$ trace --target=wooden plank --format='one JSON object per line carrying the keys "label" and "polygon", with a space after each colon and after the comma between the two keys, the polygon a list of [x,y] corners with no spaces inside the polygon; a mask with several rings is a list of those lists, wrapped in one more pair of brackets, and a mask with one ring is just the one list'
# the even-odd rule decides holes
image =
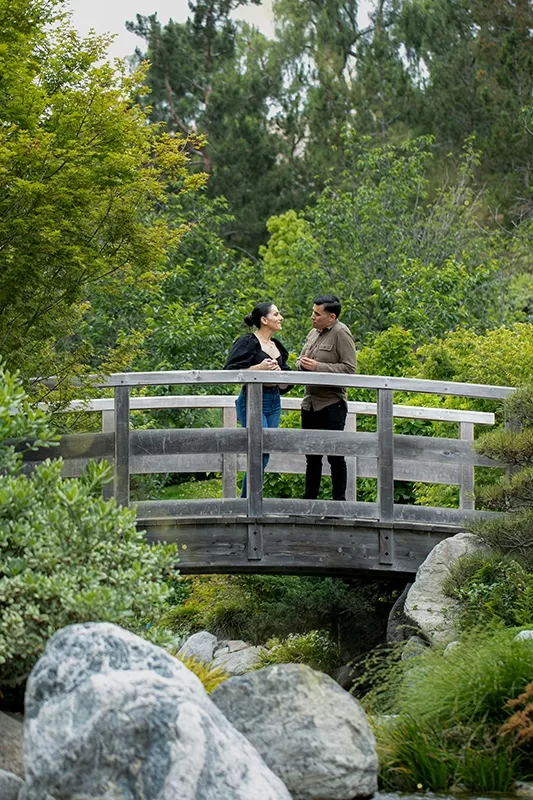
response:
{"label": "wooden plank", "polygon": [[87,433],[85,434],[68,434],[62,436],[57,447],[51,448],[40,448],[34,451],[28,451],[23,454],[23,461],[38,463],[48,458],[78,459],[103,458],[113,459],[115,438],[114,433]]}
{"label": "wooden plank", "polygon": [[312,516],[319,517],[342,517],[349,518],[378,519],[378,508],[376,503],[354,503],[346,501],[319,500],[287,499],[280,499],[264,498],[263,503],[263,510],[265,514],[278,515],[295,515],[304,518]]}
{"label": "wooden plank", "polygon": [[[404,378],[362,375],[352,375],[312,372],[302,374],[295,372],[288,372],[283,375],[284,383],[291,385],[324,385],[376,389],[387,389],[398,391],[493,399],[504,399],[516,390],[512,387],[499,386]],[[222,370],[202,371],[193,370],[185,371],[116,373],[103,380],[95,378],[95,386],[106,388],[118,386],[180,385],[230,384],[240,383],[253,384],[276,384],[279,379],[275,374],[264,371],[240,371]],[[51,378],[41,382],[47,385],[55,386],[55,379]]]}
{"label": "wooden plank", "polygon": [[402,505],[395,505],[394,510],[394,520],[408,522],[423,522],[444,525],[451,525],[461,527],[470,519],[485,517],[496,517],[499,512],[475,511],[463,509]]}
{"label": "wooden plank", "polygon": [[[473,465],[461,465],[461,471],[460,494],[460,508],[471,510],[475,509],[474,485],[475,477]],[[471,447],[474,440],[474,427],[473,423],[467,422],[460,422],[460,440],[469,442]]]}
{"label": "wooden plank", "polygon": [[129,505],[130,479],[130,421],[129,417],[130,411],[129,407],[130,391],[129,386],[116,386],[115,391],[114,427],[115,431],[114,478],[114,497],[118,504],[125,506]]}
{"label": "wooden plank", "polygon": [[295,454],[326,454],[337,455],[377,457],[378,453],[378,438],[376,433],[353,433],[345,431],[286,429],[265,429],[264,434],[264,448],[266,452],[279,452]]}
{"label": "wooden plank", "polygon": [[142,528],[142,520],[161,518],[165,519],[177,517],[189,517],[200,518],[208,516],[227,515],[246,515],[247,504],[245,499],[214,499],[159,501],[144,501],[136,503],[136,510],[140,525]]}
{"label": "wooden plank", "polygon": [[[237,461],[237,456],[233,453],[224,453],[222,459],[222,473],[223,495],[226,498],[232,498],[236,497]],[[223,427],[226,429],[235,429],[237,425],[235,402],[233,402],[233,406],[223,408]]]}
{"label": "wooden plank", "polygon": [[[188,409],[201,408],[234,408],[236,394],[230,395],[172,395],[141,397],[130,397],[130,410],[147,410],[184,408]],[[419,419],[453,422],[470,422],[489,425],[495,424],[495,417],[493,413],[466,410],[402,405],[393,405],[393,416],[398,418]],[[93,412],[114,411],[114,398],[97,398],[92,400],[73,400],[62,412],[76,411]],[[377,416],[377,403],[348,401],[348,413],[373,416]],[[282,410],[299,410],[301,406],[301,398],[282,397],[281,402]],[[39,407],[47,411],[48,405],[40,402]]]}
{"label": "wooden plank", "polygon": [[252,518],[261,515],[262,511],[263,458],[263,442],[262,409],[263,395],[262,386],[259,384],[247,386],[247,405],[246,414],[248,441],[247,460],[247,498],[248,516]]}
{"label": "wooden plank", "polygon": [[140,456],[145,455],[166,455],[210,453],[247,453],[247,434],[245,429],[219,428],[176,428],[159,430],[153,429],[131,431],[131,447],[132,455]]}
{"label": "wooden plank", "polygon": [[414,462],[418,460],[451,464],[480,466],[503,467],[501,463],[478,454],[473,451],[470,442],[457,439],[401,435],[394,436],[395,457]]}

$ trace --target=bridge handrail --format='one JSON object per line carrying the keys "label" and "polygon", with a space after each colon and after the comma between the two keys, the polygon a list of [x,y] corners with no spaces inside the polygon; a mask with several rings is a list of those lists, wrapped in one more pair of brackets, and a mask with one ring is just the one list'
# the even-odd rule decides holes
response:
{"label": "bridge handrail", "polygon": [[[130,397],[130,410],[153,410],[234,408],[236,395],[162,395],[164,396]],[[397,418],[452,422],[464,422],[491,425],[495,423],[495,413],[467,410],[393,404],[393,416]],[[115,405],[114,398],[97,398],[89,400],[74,400],[60,410],[64,413],[71,412],[113,412]],[[377,416],[377,403],[356,401],[348,401],[348,413],[366,416]],[[282,397],[281,402],[282,410],[300,410],[301,398]],[[40,407],[45,410],[49,407],[41,402]]]}
{"label": "bridge handrail", "polygon": [[[516,390],[512,387],[429,380],[414,378],[311,372],[290,371],[283,373],[283,383],[291,385],[323,385],[380,390],[386,390],[501,400],[506,398]],[[118,373],[112,374],[106,378],[94,378],[94,385],[101,388],[136,387],[160,385],[243,384],[280,384],[280,373],[261,371],[216,370],[190,370],[188,371],[175,371]],[[43,381],[53,387],[54,380]]]}

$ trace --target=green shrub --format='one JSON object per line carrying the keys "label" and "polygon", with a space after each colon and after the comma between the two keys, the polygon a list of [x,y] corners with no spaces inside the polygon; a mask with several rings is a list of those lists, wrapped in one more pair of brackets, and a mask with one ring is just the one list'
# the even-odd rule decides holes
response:
{"label": "green shrub", "polygon": [[499,732],[512,713],[507,702],[525,690],[531,677],[533,646],[531,641],[515,641],[516,629],[502,629],[494,631],[479,630],[466,635],[445,657],[436,647],[406,662],[399,662],[391,668],[399,672],[393,705],[389,707],[397,716],[390,718],[377,718],[375,723],[383,786],[408,792],[420,788],[433,791],[446,791],[453,787],[471,791],[507,791],[515,780],[528,780],[529,768],[520,751]]}
{"label": "green shrub", "polygon": [[0,369],[0,682],[22,682],[37,659],[49,637],[57,630],[71,623],[99,620],[112,621],[138,633],[163,638],[163,631],[146,627],[152,618],[158,618],[166,605],[168,582],[177,558],[175,547],[166,545],[149,546],[136,528],[134,511],[117,507],[114,500],[104,501],[100,495],[102,485],[110,476],[109,465],[90,463],[83,478],[76,480],[61,479],[62,460],[46,460],[28,475],[20,474],[21,455],[7,439],[25,442],[37,436],[41,443],[50,442],[51,436],[45,415],[31,409],[17,379]]}
{"label": "green shrub", "polygon": [[493,553],[489,555],[478,553],[465,556],[450,566],[450,574],[443,586],[445,593],[460,601],[460,624],[463,629],[485,624],[502,623],[507,627],[533,625],[533,574],[516,560]]}
{"label": "green shrub", "polygon": [[305,664],[318,671],[329,673],[339,665],[340,656],[338,646],[326,631],[313,630],[303,634],[291,634],[283,639],[275,637],[267,641],[266,646],[269,651],[261,653],[257,668],[283,663],[300,663]]}

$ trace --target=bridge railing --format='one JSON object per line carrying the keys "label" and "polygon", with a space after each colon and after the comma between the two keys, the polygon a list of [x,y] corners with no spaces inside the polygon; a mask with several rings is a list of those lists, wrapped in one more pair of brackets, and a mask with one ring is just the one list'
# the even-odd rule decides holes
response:
{"label": "bridge railing", "polygon": [[[513,392],[513,388],[483,385],[375,376],[291,372],[283,374],[283,383],[338,386],[375,390],[377,403],[350,403],[348,428],[344,432],[292,429],[263,429],[261,425],[262,386],[279,382],[279,374],[256,371],[182,371],[172,372],[114,374],[97,386],[114,389],[114,399],[92,401],[83,407],[103,413],[102,433],[65,435],[58,451],[66,460],[65,475],[77,475],[89,458],[109,458],[115,463],[114,494],[119,503],[129,504],[130,475],[140,473],[219,471],[223,474],[224,498],[215,500],[141,502],[137,504],[138,517],[150,519],[178,516],[246,515],[251,521],[267,515],[352,517],[377,522],[385,538],[395,522],[460,525],[468,515],[483,513],[474,511],[474,467],[479,466],[503,466],[471,450],[475,424],[494,424],[493,415],[481,412],[393,405],[393,391],[501,400]],[[345,502],[262,498],[262,454],[271,453],[271,471],[303,472],[306,453],[345,455],[349,460],[350,494]],[[132,430],[129,420],[132,409],[181,408],[223,408],[224,425],[220,428]],[[456,510],[394,504],[394,480],[411,480],[458,485],[461,490],[461,507]],[[149,386],[206,386],[216,384],[247,385],[248,426],[245,430],[235,427],[234,396],[199,396],[131,397],[131,390]],[[453,421],[459,425],[459,439],[393,434],[393,417]],[[377,478],[377,503],[356,501],[356,476]],[[248,498],[235,498],[235,476],[241,467],[248,471]],[[357,431],[356,418],[363,413],[377,416],[377,433]],[[283,408],[299,407],[300,399],[283,398]],[[384,538],[383,555],[388,549]],[[45,453],[30,458],[48,457]]]}

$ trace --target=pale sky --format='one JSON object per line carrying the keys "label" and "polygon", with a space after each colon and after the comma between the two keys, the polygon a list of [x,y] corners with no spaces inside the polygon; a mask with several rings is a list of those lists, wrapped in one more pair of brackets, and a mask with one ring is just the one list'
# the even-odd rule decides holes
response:
{"label": "pale sky", "polygon": [[[174,21],[184,22],[189,12],[187,0],[69,0],[75,26],[83,36],[93,27],[97,33],[113,33],[117,35],[109,54],[112,58],[132,55],[136,46],[144,47],[143,40],[125,30],[125,22],[129,20],[135,21],[137,13],[146,16],[157,12],[158,18],[164,26],[171,17]],[[268,37],[272,37],[274,33],[272,14],[272,0],[263,0],[262,6],[241,7],[234,18],[243,19],[255,25]],[[368,9],[371,4],[370,0],[362,0],[360,4],[359,25],[364,26],[368,23]]]}
{"label": "pale sky", "polygon": [[[137,14],[147,16],[156,12],[162,24],[166,24],[170,18],[177,22],[185,21],[189,13],[188,0],[70,0],[69,4],[73,15],[73,24],[85,36],[92,27],[99,33],[112,33],[118,34],[110,50],[110,57],[125,57],[133,54],[136,46],[144,47],[144,41],[125,30],[126,20],[135,20]],[[263,0],[262,6],[242,7],[235,16],[254,24],[267,36],[272,37],[274,32],[271,9],[272,0]]]}

